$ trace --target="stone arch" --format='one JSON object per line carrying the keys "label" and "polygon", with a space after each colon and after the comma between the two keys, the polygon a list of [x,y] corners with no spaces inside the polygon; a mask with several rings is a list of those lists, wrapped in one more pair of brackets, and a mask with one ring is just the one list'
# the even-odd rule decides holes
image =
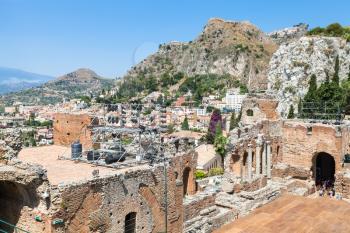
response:
{"label": "stone arch", "polygon": [[[39,205],[39,199],[37,196],[35,189],[25,185],[11,181],[2,180],[0,183],[0,219],[5,221],[13,225],[16,225],[20,218],[21,214],[21,210],[26,206],[32,208],[34,208]],[[0,228],[7,232],[11,232],[15,229],[10,229],[6,226],[0,223]]]}
{"label": "stone arch", "polygon": [[253,110],[252,109],[248,109],[246,112],[246,115],[249,116],[253,116],[254,114]]}
{"label": "stone arch", "polygon": [[313,156],[312,161],[312,171],[313,177],[315,180],[316,185],[320,185],[321,184],[325,181],[329,181],[329,186],[333,186],[335,179],[335,161],[334,157],[330,154],[326,152],[318,152]]}
{"label": "stone arch", "polygon": [[130,212],[125,216],[124,225],[124,232],[127,233],[136,233],[136,225],[137,213],[135,212]]}
{"label": "stone arch", "polygon": [[248,157],[248,154],[245,150],[243,157],[242,163],[244,167],[246,166]]}

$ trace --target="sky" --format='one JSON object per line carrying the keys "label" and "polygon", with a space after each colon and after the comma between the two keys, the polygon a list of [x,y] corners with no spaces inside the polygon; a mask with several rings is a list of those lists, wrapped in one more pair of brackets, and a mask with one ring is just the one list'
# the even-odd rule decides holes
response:
{"label": "sky", "polygon": [[224,0],[111,0],[0,0],[0,66],[20,69],[32,72],[54,76],[59,76],[82,67],[91,69],[103,76],[109,78],[121,77],[131,67],[150,54],[156,51],[160,44],[172,41],[190,41],[197,37],[210,17],[216,17],[236,21],[248,20],[267,32],[291,26],[301,22],[308,23],[311,28],[318,26],[325,26],[336,21],[344,25],[350,25],[349,13],[350,5],[350,0],[338,0],[334,1],[322,0]]}

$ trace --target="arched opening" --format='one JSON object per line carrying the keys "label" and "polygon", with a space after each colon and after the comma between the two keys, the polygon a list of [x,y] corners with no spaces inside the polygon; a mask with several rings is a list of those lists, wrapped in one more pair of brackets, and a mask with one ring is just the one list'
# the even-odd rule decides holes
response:
{"label": "arched opening", "polygon": [[188,195],[188,186],[190,181],[189,181],[191,169],[188,167],[186,167],[183,172],[183,194],[184,196]]}
{"label": "arched opening", "polygon": [[[38,199],[36,195],[35,189],[31,189],[25,185],[13,182],[7,181],[0,181],[0,219],[10,224],[15,225],[17,224],[19,219],[21,215],[21,211],[25,205],[29,207],[33,208],[38,205]],[[0,229],[1,229],[7,232],[13,232],[14,228],[0,222]]]}
{"label": "arched opening", "polygon": [[254,114],[252,109],[248,109],[246,112],[246,115],[249,116],[253,116],[253,114]]}
{"label": "arched opening", "polygon": [[246,152],[244,152],[243,161],[242,160],[243,164],[244,168],[246,165],[247,160],[248,156],[248,153]]}
{"label": "arched opening", "polygon": [[136,214],[138,213],[134,212],[132,212],[128,213],[125,217],[125,225],[124,230],[125,228],[124,232],[127,233],[136,233]]}
{"label": "arched opening", "polygon": [[316,185],[322,185],[326,183],[327,186],[332,187],[334,183],[335,177],[334,179],[335,171],[335,161],[333,157],[329,154],[324,152],[320,152],[313,157],[313,175],[315,179]]}

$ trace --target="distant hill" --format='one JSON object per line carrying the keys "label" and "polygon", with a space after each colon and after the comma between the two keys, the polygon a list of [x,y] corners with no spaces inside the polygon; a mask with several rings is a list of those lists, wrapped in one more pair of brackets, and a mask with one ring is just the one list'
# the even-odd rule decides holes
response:
{"label": "distant hill", "polygon": [[23,70],[4,67],[0,67],[0,94],[4,94],[6,93],[18,91],[38,86],[53,79],[54,79],[54,77],[23,71]]}
{"label": "distant hill", "polygon": [[57,78],[37,87],[32,88],[18,92],[14,92],[4,95],[0,98],[0,102],[7,105],[11,104],[17,101],[30,105],[43,104],[54,104],[63,101],[63,99],[69,99],[74,98],[80,96],[93,94],[94,95],[100,93],[102,89],[107,89],[111,88],[114,84],[114,80],[110,79],[105,79],[98,75],[93,71],[89,69],[82,68]]}

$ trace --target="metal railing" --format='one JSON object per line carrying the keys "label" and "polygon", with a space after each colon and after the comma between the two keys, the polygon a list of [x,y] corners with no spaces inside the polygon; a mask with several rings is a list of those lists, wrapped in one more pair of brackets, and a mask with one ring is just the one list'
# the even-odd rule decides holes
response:
{"label": "metal railing", "polygon": [[[17,233],[30,233],[30,232],[16,226],[5,221],[0,219],[0,232],[3,233],[8,233],[12,232]],[[2,225],[3,226],[5,225],[7,228],[11,229],[10,231],[2,229]]]}

